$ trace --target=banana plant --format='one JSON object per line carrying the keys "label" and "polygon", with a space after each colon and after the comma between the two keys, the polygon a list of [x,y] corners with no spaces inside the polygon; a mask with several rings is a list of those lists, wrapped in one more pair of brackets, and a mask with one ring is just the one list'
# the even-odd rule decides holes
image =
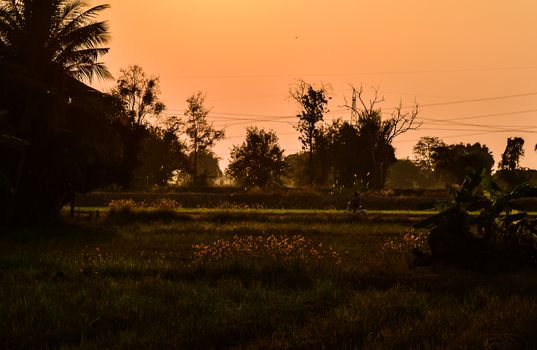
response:
{"label": "banana plant", "polygon": [[481,170],[473,174],[469,175],[459,188],[453,186],[448,190],[451,199],[449,208],[418,223],[415,227],[431,229],[428,241],[434,258],[435,252],[442,260],[477,259],[481,256],[477,251],[481,252],[523,256],[533,260],[537,255],[537,220],[524,211],[512,213],[513,203],[520,198],[537,197],[537,188],[525,184],[508,193],[503,193],[499,187],[490,177]]}

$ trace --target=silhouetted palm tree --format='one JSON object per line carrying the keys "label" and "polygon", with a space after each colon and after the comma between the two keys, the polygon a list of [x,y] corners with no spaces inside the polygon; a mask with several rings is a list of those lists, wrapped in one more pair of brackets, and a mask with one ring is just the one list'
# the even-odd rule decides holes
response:
{"label": "silhouetted palm tree", "polygon": [[100,56],[108,52],[109,48],[101,47],[108,42],[109,36],[107,23],[96,19],[98,14],[110,5],[100,5],[89,8],[85,2],[80,0],[0,0],[0,61],[9,62],[21,65],[30,73],[36,74],[41,78],[49,82],[59,75],[66,74],[79,80],[86,79],[91,81],[93,77],[104,78],[112,77],[110,73],[103,63],[98,61]]}
{"label": "silhouetted palm tree", "polygon": [[[21,150],[12,151],[9,147],[0,144],[1,159],[0,170],[8,180],[4,186],[8,191],[0,194],[0,219],[24,222],[28,218],[48,220],[56,218],[63,204],[72,199],[77,192],[87,191],[111,180],[116,165],[121,159],[121,142],[116,139],[116,131],[123,127],[117,123],[112,125],[111,118],[117,115],[116,103],[110,97],[87,86],[85,80],[111,77],[110,71],[98,59],[109,50],[105,46],[109,40],[108,25],[98,19],[99,13],[110,6],[104,5],[90,7],[82,0],[0,0],[0,110],[5,110],[4,123],[0,123],[0,134],[12,136],[25,142]],[[101,147],[109,140],[116,140],[113,147]]]}

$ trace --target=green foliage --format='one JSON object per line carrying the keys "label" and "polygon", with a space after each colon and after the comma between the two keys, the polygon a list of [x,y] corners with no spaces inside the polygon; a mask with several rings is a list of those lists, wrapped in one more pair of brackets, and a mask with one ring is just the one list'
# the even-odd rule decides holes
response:
{"label": "green foliage", "polygon": [[140,152],[138,156],[139,165],[133,174],[135,185],[142,186],[147,188],[154,185],[166,186],[171,178],[175,171],[182,169],[188,169],[188,158],[186,154],[186,147],[181,141],[174,130],[169,128],[151,127],[148,126],[142,141]]}
{"label": "green foliage", "polygon": [[387,184],[390,188],[403,189],[408,189],[420,187],[418,183],[422,182],[423,176],[424,175],[416,165],[411,161],[407,159],[400,159],[395,162],[388,170],[387,180]]}
{"label": "green foliage", "polygon": [[197,159],[197,179],[194,183],[194,169],[192,166],[195,160],[195,156],[194,152],[190,152],[187,159],[186,173],[187,177],[183,183],[189,184],[194,184],[201,187],[214,185],[215,181],[219,178],[223,176],[222,170],[220,169],[219,162],[220,158],[211,151],[207,150],[196,153]]}
{"label": "green foliage", "polygon": [[159,78],[154,76],[148,77],[141,67],[137,65],[133,65],[121,70],[121,74],[110,94],[118,101],[122,111],[121,119],[125,127],[121,130],[120,137],[124,145],[121,167],[123,171],[117,182],[121,187],[163,185],[171,176],[171,172],[180,167],[184,167],[185,156],[184,147],[176,135],[178,126],[174,118],[166,117],[165,121],[167,125],[163,127],[151,126],[151,124],[162,120],[165,105],[161,102],[159,97],[160,93]]}
{"label": "green foliage", "polygon": [[[482,266],[493,263],[496,268],[500,263],[506,267],[531,264],[536,263],[537,253],[537,219],[531,217],[525,212],[510,213],[517,199],[537,196],[537,189],[526,184],[521,186],[509,193],[503,193],[500,189],[484,171],[480,170],[467,177],[459,189],[453,185],[450,189],[452,200],[451,207],[421,222],[417,227],[432,229],[428,241],[434,258],[466,266]],[[471,214],[475,211],[479,211],[478,215]]]}
{"label": "green foliage", "polygon": [[504,191],[511,191],[524,183],[528,183],[534,186],[537,186],[537,170],[524,168],[518,168],[513,170],[505,169],[499,169],[493,174],[493,178],[502,189]]}
{"label": "green foliage", "polygon": [[513,138],[508,138],[506,148],[502,156],[502,158],[499,164],[499,170],[494,175],[499,181],[507,190],[512,190],[524,183],[529,183],[531,179],[531,171],[528,169],[520,169],[519,164],[520,159],[524,154],[524,139],[518,137]]}
{"label": "green foliage", "polygon": [[165,109],[165,105],[159,100],[160,90],[158,77],[147,77],[145,73],[141,67],[136,64],[125,69],[121,69],[119,77],[115,86],[112,91],[112,95],[116,97],[120,101],[132,127],[146,125],[148,121],[148,117],[158,118]]}
{"label": "green foliage", "polygon": [[[314,150],[312,155],[313,165],[313,182],[319,185],[330,185],[337,188],[349,187],[360,187],[376,189],[384,188],[388,168],[396,161],[394,148],[381,132],[387,128],[385,123],[381,121],[379,113],[369,117],[361,119],[356,126],[338,119],[334,121],[329,125],[318,129],[315,138]],[[293,172],[299,172],[301,168],[294,168]],[[301,176],[307,178],[307,173]],[[294,162],[300,167],[301,163]]]}
{"label": "green foliage", "polygon": [[386,182],[387,187],[393,189],[424,189],[445,188],[445,184],[440,183],[434,174],[420,166],[410,159],[398,159],[388,170]]}
{"label": "green foliage", "polygon": [[330,160],[329,165],[332,170],[333,183],[335,187],[355,187],[367,183],[367,175],[363,176],[366,171],[368,159],[366,152],[368,151],[364,148],[365,142],[365,138],[359,133],[359,129],[345,121],[337,120],[326,128],[322,129],[324,141],[330,155]]}
{"label": "green foliage", "polygon": [[326,97],[326,89],[323,87],[316,89],[311,85],[301,80],[290,92],[291,98],[295,100],[300,106],[302,109],[298,115],[299,121],[298,126],[296,127],[300,134],[299,139],[303,145],[303,149],[307,152],[311,152],[313,149],[313,143],[318,123],[323,121],[324,114],[328,111],[326,107],[328,103],[328,97]]}
{"label": "green foliage", "polygon": [[231,151],[230,163],[226,172],[239,184],[246,187],[257,186],[263,188],[272,185],[277,185],[281,184],[281,178],[285,169],[285,163],[283,155],[283,151],[278,144],[278,138],[275,132],[262,130],[255,127],[251,127],[247,129],[246,139],[241,146],[234,145]]}
{"label": "green foliage", "polygon": [[524,154],[523,145],[524,147],[524,139],[520,137],[516,137],[512,138],[508,138],[506,148],[503,154],[502,153],[502,158],[499,164],[499,168],[503,170],[508,170],[512,171],[518,168],[520,159]]}
{"label": "green foliage", "polygon": [[447,145],[436,147],[432,155],[435,171],[440,177],[449,182],[461,184],[469,173],[474,173],[480,169],[484,169],[486,173],[490,175],[494,162],[492,155],[487,146],[478,143],[472,144],[460,144]]}
{"label": "green foliage", "polygon": [[286,171],[284,175],[284,184],[289,187],[306,187],[309,183],[307,173],[308,175],[308,157],[307,153],[302,152],[288,155],[285,158],[285,163]]}
{"label": "green foliage", "polygon": [[318,130],[317,124],[323,121],[324,114],[328,111],[326,107],[329,99],[326,95],[326,90],[324,86],[318,89],[309,84],[304,81],[299,81],[290,91],[290,96],[302,109],[297,116],[299,121],[296,127],[300,134],[298,139],[301,141],[303,150],[309,154],[309,185],[312,186],[314,178],[313,157],[314,147]]}
{"label": "green foliage", "polygon": [[435,171],[435,166],[434,157],[437,148],[447,146],[440,138],[436,137],[421,137],[413,148],[414,159],[417,166],[421,169],[423,173],[428,174],[430,177]]}
{"label": "green foliage", "polygon": [[186,101],[188,105],[185,115],[188,119],[185,123],[186,128],[185,132],[189,139],[189,146],[193,156],[193,163],[192,170],[194,185],[200,184],[198,177],[198,154],[205,152],[209,152],[216,142],[224,138],[225,133],[223,129],[219,130],[214,128],[213,124],[208,122],[207,117],[210,111],[204,106],[206,95],[200,91],[190,96]]}
{"label": "green foliage", "polygon": [[[395,107],[389,118],[383,118],[382,110],[376,105],[383,101],[376,90],[373,99],[366,103],[362,97],[363,90],[354,89],[353,106],[347,106],[357,118],[356,123],[350,123],[337,120],[325,127],[317,127],[315,123],[322,121],[322,113],[317,113],[317,118],[311,118],[310,124],[304,124],[303,129],[306,136],[302,140],[305,149],[309,154],[309,172],[310,184],[329,185],[336,188],[349,187],[361,187],[377,190],[383,189],[386,181],[388,168],[396,161],[395,152],[392,143],[396,137],[410,130],[415,130],[418,126],[415,120],[419,111],[417,105],[410,111],[404,112],[401,105]],[[300,103],[315,101],[321,106],[328,100],[308,98],[301,100],[300,96],[309,96],[314,92],[306,93],[310,86],[302,82],[296,90],[292,91],[292,97]],[[358,109],[355,103],[357,96],[362,106]],[[317,108],[318,111],[324,111],[324,108]],[[325,93],[322,88],[318,93]],[[307,115],[303,113],[302,120]]]}

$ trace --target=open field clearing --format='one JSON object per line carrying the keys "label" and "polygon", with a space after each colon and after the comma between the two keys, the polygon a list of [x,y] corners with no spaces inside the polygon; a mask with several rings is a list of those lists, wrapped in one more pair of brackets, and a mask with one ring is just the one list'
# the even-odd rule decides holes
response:
{"label": "open field clearing", "polygon": [[344,349],[449,348],[488,348],[492,349],[533,348],[537,338],[537,273],[530,271],[489,274],[441,268],[411,268],[409,250],[423,239],[423,232],[410,229],[420,213],[369,213],[363,217],[336,211],[311,211],[231,210],[182,210],[169,217],[161,212],[136,211],[120,213],[88,222],[82,217],[64,225],[62,229],[38,230],[4,229],[0,241],[0,345],[4,349],[31,348],[94,349],[170,348],[199,349],[221,348],[252,349],[288,348],[297,349],[332,348]]}

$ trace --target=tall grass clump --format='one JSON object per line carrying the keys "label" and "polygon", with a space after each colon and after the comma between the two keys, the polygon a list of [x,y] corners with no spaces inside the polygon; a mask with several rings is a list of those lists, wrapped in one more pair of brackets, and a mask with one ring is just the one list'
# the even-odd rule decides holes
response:
{"label": "tall grass clump", "polygon": [[330,246],[325,246],[321,243],[317,244],[301,235],[278,236],[274,235],[266,236],[235,236],[230,239],[220,239],[211,243],[202,243],[193,245],[193,264],[202,267],[224,267],[257,272],[268,271],[319,270],[336,267],[343,263],[340,254]]}

